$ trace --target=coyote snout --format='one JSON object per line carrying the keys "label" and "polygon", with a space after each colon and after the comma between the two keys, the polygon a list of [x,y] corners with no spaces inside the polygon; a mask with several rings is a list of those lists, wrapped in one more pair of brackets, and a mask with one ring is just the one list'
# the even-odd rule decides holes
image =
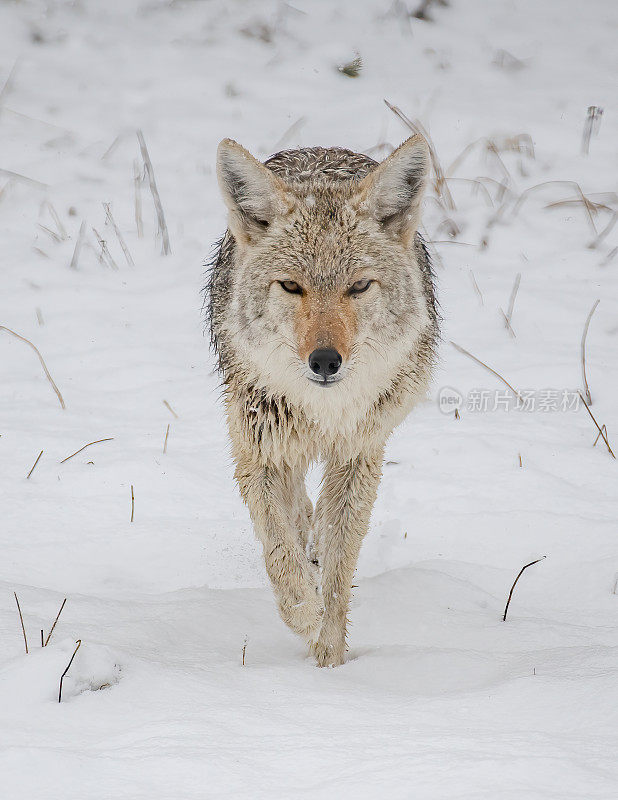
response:
{"label": "coyote snout", "polygon": [[332,349],[317,349],[313,351],[309,357],[309,368],[316,377],[311,376],[311,380],[317,380],[317,382],[324,386],[329,385],[340,379],[334,376],[338,373],[342,363],[342,358],[338,351],[331,348]]}
{"label": "coyote snout", "polygon": [[[427,143],[419,136],[409,139],[379,165],[368,157],[338,148],[312,148],[280,152],[262,165],[237,143],[225,139],[219,147],[217,169],[221,190],[229,211],[229,228],[220,244],[209,281],[212,340],[219,357],[237,481],[264,549],[265,563],[283,620],[310,645],[319,665],[338,665],[344,661],[347,615],[355,567],[380,480],[385,440],[426,391],[433,362],[438,330],[431,266],[417,226],[429,162]],[[315,509],[307,495],[304,480],[309,465],[319,459],[324,465],[322,488]]]}

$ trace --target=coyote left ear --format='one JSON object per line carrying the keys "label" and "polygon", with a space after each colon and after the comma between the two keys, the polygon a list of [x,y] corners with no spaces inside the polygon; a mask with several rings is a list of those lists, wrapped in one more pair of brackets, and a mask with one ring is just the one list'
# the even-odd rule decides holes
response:
{"label": "coyote left ear", "polygon": [[230,139],[224,139],[219,145],[217,155],[217,175],[222,195],[230,212],[229,227],[237,241],[244,242],[256,241],[279,213],[284,213],[291,206],[289,194],[283,181],[236,142]]}
{"label": "coyote left ear", "polygon": [[402,237],[416,233],[420,220],[420,206],[426,185],[430,162],[428,145],[422,136],[416,135],[407,140],[373,170],[359,185],[357,197],[359,201],[359,207],[367,212],[389,230]]}

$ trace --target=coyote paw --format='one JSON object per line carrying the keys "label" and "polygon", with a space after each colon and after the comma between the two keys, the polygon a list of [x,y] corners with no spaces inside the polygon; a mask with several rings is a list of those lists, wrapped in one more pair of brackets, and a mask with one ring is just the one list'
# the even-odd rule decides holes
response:
{"label": "coyote paw", "polygon": [[333,667],[343,665],[345,658],[345,645],[340,643],[332,644],[325,642],[321,636],[311,647],[311,652],[315,659],[318,667]]}
{"label": "coyote paw", "polygon": [[319,637],[325,609],[319,581],[319,571],[313,564],[309,564],[300,585],[292,596],[279,597],[279,608],[282,619],[292,630],[310,644],[315,643]]}

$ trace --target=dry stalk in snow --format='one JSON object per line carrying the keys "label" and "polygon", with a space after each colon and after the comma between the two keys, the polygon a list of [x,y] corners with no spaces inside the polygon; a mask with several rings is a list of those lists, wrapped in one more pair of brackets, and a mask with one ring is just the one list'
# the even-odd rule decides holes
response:
{"label": "dry stalk in snow", "polygon": [[386,105],[413,133],[422,135],[426,140],[429,147],[430,155],[435,176],[434,187],[436,193],[443,201],[447,209],[451,210],[455,210],[456,206],[447,183],[445,179],[445,175],[443,170],[434,144],[426,129],[418,120],[411,120],[397,107],[391,104],[385,99],[384,101]]}
{"label": "dry stalk in snow", "polygon": [[135,212],[135,221],[138,238],[143,238],[142,202],[141,197],[141,189],[142,179],[138,161],[136,159],[133,163],[134,193]]}
{"label": "dry stalk in snow", "polygon": [[15,591],[14,594],[17,606],[20,619],[21,625],[25,646],[26,655],[28,653],[28,645],[26,633],[23,618],[19,601]]}
{"label": "dry stalk in snow", "polygon": [[134,488],[132,484],[131,487],[131,515],[130,522],[133,523],[134,521],[135,497],[134,499]]}
{"label": "dry stalk in snow", "polygon": [[96,440],[92,442],[86,444],[70,455],[62,460],[61,460],[60,464],[64,463],[78,454],[88,447],[95,444],[108,441],[112,441],[114,437],[107,437],[109,438],[104,438],[100,440]]}
{"label": "dry stalk in snow", "polygon": [[66,668],[63,673],[60,679],[59,691],[58,702],[61,703],[62,692],[63,680],[66,675],[72,664],[76,654],[81,645],[81,640],[76,640],[77,645]]}
{"label": "dry stalk in snow", "polygon": [[47,201],[45,204],[55,224],[59,234],[62,240],[67,240],[69,237],[67,231],[62,223],[58,214],[51,202]]}
{"label": "dry stalk in snow", "polygon": [[169,433],[170,429],[170,424],[168,424],[167,427],[165,436],[163,449],[163,453],[166,454],[167,450],[167,446]]}
{"label": "dry stalk in snow", "polygon": [[160,198],[155,179],[153,167],[150,158],[143,135],[142,130],[137,130],[137,135],[145,168],[146,174],[148,178],[157,216],[159,231],[162,237],[162,255],[169,255],[171,251],[168,231]]}
{"label": "dry stalk in snow", "polygon": [[0,330],[4,330],[11,335],[29,345],[36,353],[39,359],[48,380],[55,392],[61,405],[62,409],[66,408],[64,400],[57,386],[52,378],[41,354],[34,344],[29,340],[4,326],[0,325]]}
{"label": "dry stalk in snow", "polygon": [[503,621],[506,621],[508,610],[515,587],[521,576],[526,569],[531,566],[541,561],[547,557],[544,556],[523,566],[516,578],[511,588],[505,608],[503,616]]}
{"label": "dry stalk in snow", "polygon": [[63,609],[67,601],[67,597],[63,601],[59,611],[56,617],[49,633],[45,641],[44,646],[46,646],[49,642]]}
{"label": "dry stalk in snow", "polygon": [[167,400],[163,400],[162,402],[177,420],[179,418],[178,415],[173,409]]}
{"label": "dry stalk in snow", "polygon": [[27,476],[26,476],[29,480],[36,467],[44,451],[42,450],[41,450]]}
{"label": "dry stalk in snow", "polygon": [[110,253],[105,240],[101,236],[97,230],[94,226],[92,229],[101,248],[101,251],[99,257],[99,262],[102,263],[105,261],[109,267],[115,270],[118,270],[118,266],[113,258]]}
{"label": "dry stalk in snow", "polygon": [[451,340],[451,343],[458,351],[467,356],[486,369],[494,375],[508,387],[520,401],[523,401],[520,394],[505,378],[492,368],[469,352]]}
{"label": "dry stalk in snow", "polygon": [[481,305],[484,306],[484,299],[473,272],[471,269],[469,272],[473,286],[479,298]]}
{"label": "dry stalk in snow", "polygon": [[79,231],[77,239],[75,245],[74,250],[70,264],[70,268],[77,269],[78,265],[79,257],[81,249],[84,239],[86,228],[86,220],[82,220]]}
{"label": "dry stalk in snow", "polygon": [[587,114],[584,126],[582,140],[582,154],[587,155],[589,154],[590,139],[593,133],[598,133],[603,112],[603,108],[595,106],[589,106],[587,110]]}
{"label": "dry stalk in snow", "polygon": [[134,266],[134,262],[123,236],[116,223],[111,211],[110,203],[103,203],[103,206],[106,213],[106,220],[113,228],[124,255],[128,265],[130,266]]}
{"label": "dry stalk in snow", "polygon": [[582,376],[584,385],[584,389],[588,405],[592,405],[592,399],[587,380],[586,371],[586,341],[589,325],[592,317],[601,299],[597,299],[593,305],[587,317],[582,335],[581,344],[581,354]]}
{"label": "dry stalk in snow", "polygon": [[[582,392],[578,392],[579,396],[583,403],[587,411],[594,423],[600,435],[605,443],[609,453],[615,460],[616,458],[609,443],[606,431],[607,431],[606,426],[600,427],[598,423],[581,393]],[[596,445],[596,439],[595,442]]]}

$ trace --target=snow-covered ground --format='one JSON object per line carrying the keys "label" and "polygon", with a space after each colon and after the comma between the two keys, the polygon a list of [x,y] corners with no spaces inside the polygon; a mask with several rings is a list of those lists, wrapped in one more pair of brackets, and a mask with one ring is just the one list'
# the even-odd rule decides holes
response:
{"label": "snow-covered ground", "polygon": [[[470,0],[430,6],[431,21],[407,17],[417,0],[296,0],[290,2],[119,0],[27,0],[0,4],[0,323],[37,345],[67,405],[63,411],[33,349],[0,329],[0,796],[9,800],[151,800],[203,798],[556,798],[618,797],[618,469],[584,408],[561,410],[582,388],[580,342],[587,314],[600,297],[587,337],[587,372],[594,415],[618,450],[618,225],[597,241],[618,207],[617,8],[606,0]],[[229,135],[261,157],[288,145],[342,145],[382,157],[409,134],[384,98],[429,129],[456,206],[426,201],[426,234],[435,242],[445,337],[432,396],[391,439],[380,493],[359,565],[347,664],[319,671],[277,616],[246,511],[233,484],[216,374],[201,315],[202,264],[226,223],[212,168],[216,144]],[[144,237],[138,239],[134,217],[134,162],[142,163],[135,129],[144,131],[169,229],[172,255],[162,257],[150,189],[141,185]],[[505,384],[450,344],[450,339],[489,365],[534,402],[530,411],[509,410]],[[586,157],[581,151],[587,107],[605,108]],[[548,556],[524,573],[514,593],[506,624],[501,618],[508,591],[521,565]],[[129,266],[101,204],[110,205],[135,264]],[[459,419],[440,410],[438,399],[463,396]],[[117,269],[100,262],[94,227],[106,242]],[[503,318],[517,274],[522,276],[508,331]],[[364,61],[358,78],[336,71],[358,53]],[[31,652],[26,656],[13,591],[20,599]],[[79,639],[81,643],[57,703],[58,682]],[[41,645],[65,596],[68,600],[48,647]],[[83,219],[85,236],[75,269],[70,266]],[[111,437],[64,462],[60,462],[88,442]],[[448,169],[466,146],[478,140],[461,161]],[[594,204],[587,215],[578,187]]]}

